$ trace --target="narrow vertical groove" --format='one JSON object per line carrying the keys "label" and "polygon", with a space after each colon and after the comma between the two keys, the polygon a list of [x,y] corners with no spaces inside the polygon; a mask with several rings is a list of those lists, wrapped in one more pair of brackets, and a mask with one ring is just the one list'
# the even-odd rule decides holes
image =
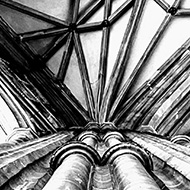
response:
{"label": "narrow vertical groove", "polygon": [[96,166],[94,169],[94,173],[92,177],[93,178],[92,183],[92,188],[89,188],[89,190],[113,190],[113,186],[112,175],[110,172],[110,165],[106,165],[104,166]]}
{"label": "narrow vertical groove", "polygon": [[74,42],[75,48],[79,63],[79,67],[81,75],[83,87],[84,89],[86,101],[89,113],[93,121],[95,118],[95,108],[94,99],[91,86],[88,72],[86,62],[84,55],[83,48],[82,50],[82,45],[80,39],[79,34],[78,34],[74,32]]}
{"label": "narrow vertical groove", "polygon": [[101,51],[100,60],[99,73],[98,77],[97,92],[96,112],[96,117],[98,121],[100,110],[100,108],[104,91],[106,81],[107,73],[107,64],[109,44],[110,31],[108,18],[110,14],[111,8],[111,2],[110,0],[106,0],[105,2],[104,15],[104,19],[103,23],[106,25],[103,27],[102,34]]}
{"label": "narrow vertical groove", "polygon": [[[130,54],[132,46],[132,44],[138,24],[140,20],[142,11],[146,0],[142,0],[138,1],[135,1],[135,5],[134,5],[132,13],[124,35],[123,40],[121,44],[117,59],[116,60],[110,79],[109,84],[104,95],[101,107],[100,114],[100,122],[102,122],[106,121],[108,114],[108,110],[110,110],[110,109],[120,85]],[[112,113],[116,108],[115,104],[112,109]]]}

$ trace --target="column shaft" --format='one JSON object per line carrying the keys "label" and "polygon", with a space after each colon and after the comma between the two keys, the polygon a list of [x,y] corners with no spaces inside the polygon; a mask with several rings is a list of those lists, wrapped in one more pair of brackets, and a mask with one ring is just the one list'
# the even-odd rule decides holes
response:
{"label": "column shaft", "polygon": [[120,190],[138,190],[136,189],[143,190],[160,190],[160,189],[155,182],[148,173],[141,163],[134,155],[129,154],[125,154],[118,157],[113,161],[113,165],[114,171],[116,175],[116,179],[118,183],[119,189]]}
{"label": "column shaft", "polygon": [[69,156],[68,156],[59,167],[58,167],[49,181],[43,189],[44,190],[48,190],[52,189],[57,190],[61,189],[72,190],[79,190],[83,189],[86,190],[87,188],[90,170],[91,169],[91,165],[90,161],[85,158],[85,156],[78,154],[74,154]]}
{"label": "column shaft", "polygon": [[97,139],[96,141],[96,136],[94,133],[90,132],[84,132],[78,138],[79,142],[74,142],[66,145],[57,150],[57,151],[52,159],[52,167],[56,167],[56,169],[54,173],[49,181],[46,185],[43,190],[48,190],[52,189],[57,190],[63,189],[72,190],[84,190],[88,189],[89,179],[91,174],[91,170],[94,165],[94,159],[99,160],[99,158],[94,148],[96,145]]}
{"label": "column shaft", "polygon": [[[113,170],[115,175],[115,178],[118,184],[118,189],[121,190],[138,190],[136,189],[143,190],[160,190],[160,189],[156,183],[149,174],[145,168],[146,164],[149,168],[149,162],[147,165],[147,162],[149,159],[145,152],[138,147],[135,146],[129,143],[120,142],[125,138],[119,133],[109,133],[107,134],[106,134],[104,139],[107,144],[110,148],[107,152],[108,158],[109,156],[108,162],[113,166]],[[106,152],[105,154],[105,159],[106,157]]]}

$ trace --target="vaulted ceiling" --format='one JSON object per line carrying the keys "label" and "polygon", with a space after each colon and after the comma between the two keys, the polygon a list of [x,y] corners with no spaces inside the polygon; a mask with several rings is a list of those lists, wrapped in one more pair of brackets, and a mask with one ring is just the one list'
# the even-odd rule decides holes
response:
{"label": "vaulted ceiling", "polygon": [[28,80],[34,85],[47,100],[55,112],[55,117],[59,118],[67,127],[74,126],[83,126],[94,121],[99,127],[108,121],[120,129],[138,130],[143,125],[150,125],[160,134],[166,136],[172,136],[176,134],[189,134],[190,112],[189,96],[190,88],[189,66],[190,56],[189,48],[190,44],[190,2],[181,0],[95,0],[80,0],[76,1],[64,0],[38,0],[34,1],[22,0],[0,0],[0,56],[11,64],[9,65],[15,73],[19,73],[20,77],[27,76]]}

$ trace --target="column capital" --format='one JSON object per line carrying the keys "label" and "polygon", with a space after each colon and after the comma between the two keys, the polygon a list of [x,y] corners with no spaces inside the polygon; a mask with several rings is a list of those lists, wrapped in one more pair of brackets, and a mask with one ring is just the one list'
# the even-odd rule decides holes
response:
{"label": "column capital", "polygon": [[91,138],[97,141],[101,140],[100,139],[100,135],[99,137],[98,134],[94,131],[86,131],[82,132],[78,137],[77,140],[79,141],[83,141],[87,138]]}
{"label": "column capital", "polygon": [[125,140],[124,136],[120,133],[116,131],[112,131],[108,132],[104,135],[102,139],[103,141],[106,145],[106,146],[111,147],[117,144],[121,144],[120,143],[125,141]]}
{"label": "column capital", "polygon": [[73,154],[81,154],[85,156],[92,164],[99,164],[100,162],[100,157],[96,150],[90,146],[82,142],[81,142],[75,141],[77,142],[72,142],[68,143],[63,146],[58,148],[54,153],[50,162],[50,164],[51,168],[55,170],[57,168],[61,165],[65,158]]}
{"label": "column capital", "polygon": [[153,166],[152,161],[149,155],[142,149],[136,145],[135,145],[131,143],[121,143],[114,146],[113,146],[107,150],[104,154],[102,158],[102,165],[106,164],[107,162],[112,163],[118,157],[125,154],[130,154],[136,157],[148,171],[152,170]]}

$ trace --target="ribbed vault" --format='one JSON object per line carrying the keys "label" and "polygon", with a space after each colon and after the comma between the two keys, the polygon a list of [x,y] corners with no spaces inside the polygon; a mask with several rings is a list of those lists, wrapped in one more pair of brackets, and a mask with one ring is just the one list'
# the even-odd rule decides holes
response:
{"label": "ribbed vault", "polygon": [[[189,77],[190,67],[190,37],[188,29],[190,22],[190,2],[186,0],[77,0],[38,0],[34,1],[22,0],[0,0],[0,93],[1,99],[0,118],[1,134],[7,141],[0,144],[0,184],[2,189],[52,189],[56,183],[56,188],[85,189],[141,189],[189,189],[190,178],[189,169],[190,97]],[[27,176],[31,181],[27,181]]]}
{"label": "ribbed vault", "polygon": [[[47,100],[62,121],[66,126],[79,125],[83,126],[90,122],[96,122],[100,124],[107,122],[111,122],[121,128],[126,127],[133,130],[142,125],[152,125],[154,129],[163,135],[171,136],[179,132],[188,134],[187,124],[188,120],[188,84],[189,42],[187,33],[183,33],[186,29],[189,17],[188,1],[138,1],[124,1],[120,0],[110,1],[78,1],[74,2],[66,1],[46,2],[46,6],[42,1],[34,3],[22,0],[13,1],[3,0],[0,2],[1,16],[1,31],[2,57],[13,63],[11,65],[34,85]],[[176,27],[181,27],[181,30],[175,31]],[[142,43],[144,38],[144,43],[138,45],[138,40]],[[146,19],[152,15],[152,19]],[[143,30],[147,33],[146,38]],[[177,32],[182,32],[177,36]]]}

